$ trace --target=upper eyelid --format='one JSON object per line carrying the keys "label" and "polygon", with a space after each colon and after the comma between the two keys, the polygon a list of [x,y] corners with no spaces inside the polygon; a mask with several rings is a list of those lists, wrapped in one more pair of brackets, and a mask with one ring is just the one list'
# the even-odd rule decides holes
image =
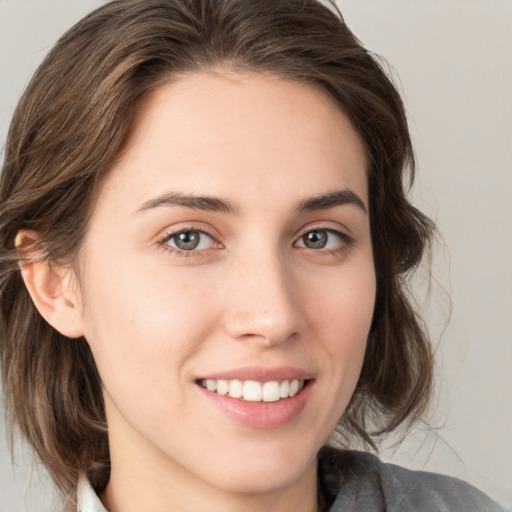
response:
{"label": "upper eyelid", "polygon": [[163,230],[162,234],[157,237],[162,242],[187,231],[196,232],[202,233],[208,236],[218,243],[219,243],[219,237],[213,231],[215,230],[200,226],[202,227],[188,225],[184,223],[183,227],[176,228],[174,227]]}
{"label": "upper eyelid", "polygon": [[173,233],[169,234],[170,235],[164,237],[159,243],[161,245],[170,245],[169,241],[173,240],[176,237],[182,233],[185,233],[189,231],[199,233],[208,237],[211,241],[212,246],[204,249],[191,249],[189,250],[181,249],[178,247],[171,246],[174,250],[178,251],[189,252],[200,252],[212,249],[214,245],[220,244],[215,237],[213,237],[210,233],[200,230],[184,230]]}
{"label": "upper eyelid", "polygon": [[338,222],[337,225],[339,227],[334,227],[331,225],[327,225],[323,223],[319,223],[306,226],[300,229],[295,236],[295,240],[299,240],[303,236],[308,233],[315,230],[322,231],[327,231],[335,234],[345,239],[350,240],[354,240],[354,237],[350,233],[350,232],[347,228],[340,226]]}
{"label": "upper eyelid", "polygon": [[346,243],[354,243],[354,238],[343,231],[332,228],[319,227],[315,228],[310,228],[301,232],[303,233],[297,237],[293,243],[294,245],[298,242],[307,234],[314,231],[325,231],[333,234],[339,238]]}

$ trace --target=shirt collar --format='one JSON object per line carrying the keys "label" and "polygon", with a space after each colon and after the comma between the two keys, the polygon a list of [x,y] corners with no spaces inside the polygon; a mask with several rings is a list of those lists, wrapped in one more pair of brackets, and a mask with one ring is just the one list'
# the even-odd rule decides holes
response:
{"label": "shirt collar", "polygon": [[78,512],[108,512],[102,504],[99,498],[90,483],[86,475],[82,473],[79,478],[77,490],[77,508]]}

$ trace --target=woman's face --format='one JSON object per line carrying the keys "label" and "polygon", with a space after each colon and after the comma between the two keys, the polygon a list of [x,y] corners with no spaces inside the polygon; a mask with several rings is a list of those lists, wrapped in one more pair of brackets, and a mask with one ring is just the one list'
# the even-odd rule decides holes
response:
{"label": "woman's face", "polygon": [[80,255],[83,274],[83,332],[93,352],[103,382],[112,456],[112,479],[128,468],[139,480],[149,477],[167,482],[198,482],[233,492],[268,492],[293,486],[314,477],[316,453],[329,436],[349,402],[359,376],[374,307],[375,279],[369,223],[366,160],[363,144],[349,122],[326,95],[311,87],[262,74],[196,73],[160,87],[141,105],[122,155],[102,187]]}

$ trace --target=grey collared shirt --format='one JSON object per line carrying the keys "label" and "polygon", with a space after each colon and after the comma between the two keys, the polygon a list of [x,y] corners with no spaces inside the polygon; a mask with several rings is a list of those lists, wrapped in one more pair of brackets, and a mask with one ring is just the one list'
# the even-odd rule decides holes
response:
{"label": "grey collared shirt", "polygon": [[413,471],[391,464],[385,464],[372,454],[323,448],[318,456],[319,472],[319,487],[327,506],[326,510],[333,512],[506,512],[506,510],[476,488],[461,480],[436,473]]}

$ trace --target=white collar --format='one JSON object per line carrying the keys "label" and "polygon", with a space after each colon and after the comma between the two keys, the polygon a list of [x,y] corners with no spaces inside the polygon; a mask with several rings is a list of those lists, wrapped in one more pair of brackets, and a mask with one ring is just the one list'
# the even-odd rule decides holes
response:
{"label": "white collar", "polygon": [[103,505],[92,487],[85,473],[80,473],[77,489],[77,508],[78,512],[108,512]]}

